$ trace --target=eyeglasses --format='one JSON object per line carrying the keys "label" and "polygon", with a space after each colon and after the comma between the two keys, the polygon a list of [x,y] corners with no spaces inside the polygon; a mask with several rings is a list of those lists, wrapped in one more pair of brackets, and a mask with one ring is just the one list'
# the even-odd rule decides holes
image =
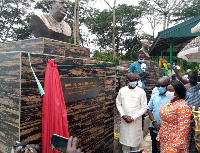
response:
{"label": "eyeglasses", "polygon": [[57,0],[53,2],[55,2],[62,3],[60,4],[67,5],[68,7],[69,3],[66,1],[59,0],[61,1]]}
{"label": "eyeglasses", "polygon": [[166,85],[156,85],[156,87],[166,87]]}

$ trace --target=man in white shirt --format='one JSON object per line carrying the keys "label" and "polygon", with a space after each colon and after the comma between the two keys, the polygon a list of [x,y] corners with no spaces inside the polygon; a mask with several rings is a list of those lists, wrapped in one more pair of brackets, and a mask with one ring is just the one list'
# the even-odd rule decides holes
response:
{"label": "man in white shirt", "polygon": [[116,105],[119,112],[122,118],[121,117],[120,133],[119,140],[122,145],[122,147],[123,153],[127,153],[129,151],[134,150],[138,150],[143,139],[142,124],[142,116],[147,110],[147,100],[145,91],[141,88],[137,86],[138,84],[138,74],[132,73],[128,73],[127,76],[127,86],[121,88],[116,99]]}

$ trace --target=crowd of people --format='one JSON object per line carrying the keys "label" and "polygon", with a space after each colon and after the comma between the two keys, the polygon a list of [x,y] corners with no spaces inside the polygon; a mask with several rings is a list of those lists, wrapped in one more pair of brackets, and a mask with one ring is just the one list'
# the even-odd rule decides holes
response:
{"label": "crowd of people", "polygon": [[[187,74],[187,79],[182,77],[179,73],[177,68],[175,65],[172,70],[171,64],[167,65],[169,70],[166,76],[159,78],[154,89],[152,91],[151,99],[147,102],[146,94],[144,90],[144,79],[147,73],[145,66],[145,71],[143,71],[142,65],[145,61],[144,56],[139,54],[138,56],[138,60],[130,65],[129,71],[126,77],[126,86],[120,89],[116,99],[116,105],[121,117],[120,133],[119,137],[119,141],[122,145],[123,153],[129,152],[133,150],[138,150],[141,146],[143,136],[142,129],[142,115],[147,112],[152,123],[149,126],[150,134],[152,142],[152,153],[197,153],[194,138],[194,129],[195,123],[192,114],[191,106],[195,106],[197,110],[200,106],[200,87],[198,83],[198,73],[195,71],[189,71]],[[141,80],[143,85],[139,87],[138,81]]]}
{"label": "crowd of people", "polygon": [[[172,68],[176,77],[172,77],[172,73],[171,65],[168,64],[169,73],[165,76],[159,78],[154,89],[152,91],[151,97],[148,102],[145,90],[144,80],[147,75],[144,56],[140,53],[138,56],[138,60],[130,65],[129,71],[126,76],[126,86],[121,88],[118,93],[116,100],[116,105],[121,117],[119,141],[122,145],[122,149],[123,153],[128,153],[132,151],[137,151],[143,153],[148,153],[145,149],[140,147],[143,140],[142,119],[142,115],[147,112],[151,121],[149,128],[152,144],[152,153],[195,153],[197,152],[194,139],[194,129],[195,123],[192,115],[191,106],[195,106],[197,110],[200,106],[200,87],[198,83],[198,73],[195,71],[191,71],[187,72],[187,78],[181,76],[178,71],[177,67]],[[81,149],[77,149],[77,138],[70,137],[67,145],[67,149],[66,153],[81,153]],[[26,149],[25,153],[38,153],[34,149],[30,148]],[[14,153],[19,153],[22,147],[19,147]]]}

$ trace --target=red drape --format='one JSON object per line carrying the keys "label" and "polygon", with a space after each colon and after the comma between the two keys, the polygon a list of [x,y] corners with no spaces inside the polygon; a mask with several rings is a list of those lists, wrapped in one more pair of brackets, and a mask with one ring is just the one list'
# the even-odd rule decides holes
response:
{"label": "red drape", "polygon": [[68,125],[67,115],[67,111],[63,95],[62,88],[60,80],[59,73],[57,68],[57,64],[54,64],[54,60],[49,59],[47,65],[45,73],[44,88],[44,90],[45,94],[43,95],[42,112],[42,152],[45,153],[56,153],[58,152],[50,148],[50,144],[51,136],[52,134],[56,134],[69,138]]}

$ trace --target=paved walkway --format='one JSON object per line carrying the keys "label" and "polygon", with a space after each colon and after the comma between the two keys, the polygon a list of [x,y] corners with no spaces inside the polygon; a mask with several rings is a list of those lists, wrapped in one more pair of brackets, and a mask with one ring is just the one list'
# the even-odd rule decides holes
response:
{"label": "paved walkway", "polygon": [[142,143],[141,147],[146,149],[148,152],[148,153],[152,153],[151,139],[150,134],[149,132],[144,138]]}
{"label": "paved walkway", "polygon": [[[142,143],[141,146],[141,147],[146,149],[148,152],[148,153],[152,153],[151,138],[149,132],[144,138]],[[113,153],[122,153],[122,149],[120,144],[119,141],[114,141],[114,149]]]}

